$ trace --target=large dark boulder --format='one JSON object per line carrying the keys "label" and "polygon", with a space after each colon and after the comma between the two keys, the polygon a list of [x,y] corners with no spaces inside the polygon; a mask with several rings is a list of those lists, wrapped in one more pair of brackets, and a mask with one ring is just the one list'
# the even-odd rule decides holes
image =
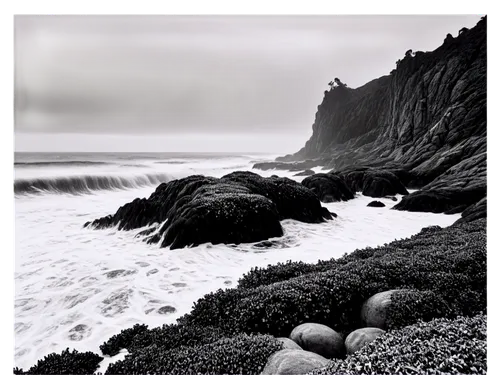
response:
{"label": "large dark boulder", "polygon": [[486,186],[479,186],[464,189],[458,188],[444,188],[417,191],[407,196],[403,197],[401,201],[392,208],[399,210],[423,212],[441,213],[446,212],[451,213],[453,209],[461,208],[463,209],[468,206],[474,204],[486,196]]}
{"label": "large dark boulder", "polygon": [[354,194],[346,184],[343,178],[337,175],[326,173],[318,173],[308,177],[302,181],[302,185],[313,191],[321,201],[327,203],[339,201],[346,201],[354,198]]}
{"label": "large dark boulder", "polygon": [[319,223],[332,218],[332,214],[323,207],[315,194],[294,180],[277,177],[265,178],[250,172],[234,172],[219,179],[201,176],[193,176],[161,184],[149,198],[137,199],[119,208],[115,215],[111,215],[86,223],[85,227],[100,229],[116,226],[121,230],[127,230],[151,226],[138,234],[151,244],[161,242],[162,247],[169,246],[173,249],[210,242],[214,244],[221,243],[235,244],[256,242],[283,235],[280,220],[293,219],[310,223]]}
{"label": "large dark boulder", "polygon": [[288,219],[292,219],[308,223],[319,223],[332,218],[331,214],[327,210],[322,207],[320,202],[315,194],[304,186],[297,182],[288,178],[273,176],[268,178],[264,178],[255,173],[238,171],[229,174],[222,177],[221,180],[226,181],[232,181],[248,188],[251,193],[265,196],[275,203],[280,215],[280,220]]}
{"label": "large dark boulder", "polygon": [[219,184],[200,188],[191,199],[176,207],[170,218],[166,227],[161,247],[169,246],[173,249],[210,242],[214,244],[223,243],[234,243],[234,244],[255,242],[274,237],[282,236],[283,232],[279,219],[279,215],[275,204],[270,200],[262,196],[245,192],[234,192],[231,185]]}
{"label": "large dark boulder", "polygon": [[392,172],[384,170],[368,169],[361,168],[361,169],[348,170],[338,173],[339,176],[343,177],[350,189],[354,191],[361,191],[363,195],[378,198],[398,194],[407,195],[408,192],[398,177]]}

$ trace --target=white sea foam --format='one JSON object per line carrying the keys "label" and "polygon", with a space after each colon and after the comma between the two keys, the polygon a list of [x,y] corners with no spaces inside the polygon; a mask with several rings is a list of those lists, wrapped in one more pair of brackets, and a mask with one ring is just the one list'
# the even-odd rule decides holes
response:
{"label": "white sea foam", "polygon": [[[125,232],[114,229],[100,230],[82,229],[86,221],[115,212],[118,207],[138,197],[148,197],[156,186],[149,186],[135,189],[105,190],[83,195],[49,194],[22,196],[16,198],[15,339],[15,365],[26,369],[48,353],[61,351],[67,347],[100,353],[98,346],[111,336],[136,323],[145,323],[153,327],[174,322],[176,318],[188,312],[196,300],[211,291],[235,286],[239,278],[253,266],[263,266],[292,259],[309,262],[341,256],[358,248],[379,245],[417,233],[423,227],[431,225],[447,226],[453,223],[460,215],[442,215],[389,210],[396,203],[388,199],[381,199],[387,206],[383,208],[365,207],[373,199],[359,195],[353,201],[325,204],[328,209],[338,214],[338,219],[321,224],[306,224],[290,220],[282,222],[286,234],[279,241],[284,247],[272,249],[259,249],[250,244],[235,246],[206,244],[193,248],[172,251],[147,244],[135,236],[139,230]],[[247,157],[210,160],[176,159],[176,163],[157,163],[153,160],[142,163],[155,172],[167,173],[175,178],[196,174],[221,176],[235,170],[250,170],[253,158]],[[304,177],[292,177],[296,172],[270,171],[257,171],[264,176],[275,174],[291,177],[299,181]],[[85,173],[102,174],[102,165],[92,168],[86,167]],[[23,168],[23,178],[32,177],[41,172]],[[165,306],[176,308],[174,313],[161,314],[159,309]],[[128,173],[136,173],[137,168],[126,169]],[[58,167],[59,175],[68,171]],[[117,174],[124,174],[123,170],[113,170]],[[100,368],[105,369],[110,358]]]}

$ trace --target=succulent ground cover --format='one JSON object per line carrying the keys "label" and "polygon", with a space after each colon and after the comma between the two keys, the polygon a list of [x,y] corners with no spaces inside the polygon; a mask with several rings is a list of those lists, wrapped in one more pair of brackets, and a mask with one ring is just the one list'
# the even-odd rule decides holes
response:
{"label": "succulent ground cover", "polygon": [[312,372],[307,375],[355,374],[486,374],[486,316],[481,314],[474,317],[459,317],[453,320],[443,318],[419,323],[397,330],[392,331],[380,336],[357,352],[343,360],[332,361],[327,367]]}

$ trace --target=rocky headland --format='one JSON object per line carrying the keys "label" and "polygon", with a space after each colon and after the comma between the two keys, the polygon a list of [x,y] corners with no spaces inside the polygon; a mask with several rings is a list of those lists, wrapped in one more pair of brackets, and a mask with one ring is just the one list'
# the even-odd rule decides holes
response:
{"label": "rocky headland", "polygon": [[[301,170],[321,166],[335,174],[346,176],[358,174],[361,169],[373,173],[393,173],[407,189],[420,189],[406,197],[394,208],[401,210],[435,212],[462,212],[486,197],[486,16],[473,29],[461,29],[456,38],[448,34],[441,46],[432,52],[408,51],[389,75],[378,78],[356,89],[348,88],[341,83],[325,92],[316,114],[311,137],[297,153],[278,158],[275,163],[263,163],[254,165],[255,169],[278,169]],[[378,197],[359,184],[350,186],[368,196]],[[486,208],[486,201],[481,207]],[[485,209],[481,215],[486,215]]]}
{"label": "rocky headland", "polygon": [[[255,165],[256,169],[288,169],[309,175],[300,183],[281,177],[264,178],[249,172],[235,172],[219,179],[196,175],[160,185],[148,199],[137,199],[119,208],[116,213],[84,224],[90,230],[116,226],[123,231],[145,227],[140,234],[145,240],[177,249],[206,242],[234,243],[263,241],[283,234],[280,221],[287,218],[318,224],[336,217],[319,203],[356,199],[356,192],[375,198],[403,195],[394,209],[443,213],[461,213],[461,218],[448,228],[427,227],[414,236],[374,248],[359,249],[340,258],[315,263],[289,262],[253,269],[241,278],[236,287],[214,291],[197,300],[191,311],[178,319],[176,323],[154,328],[141,324],[125,329],[99,346],[103,355],[114,355],[124,348],[131,354],[109,366],[105,374],[376,374],[486,373],[486,17],[472,29],[461,29],[458,37],[447,36],[442,46],[431,52],[408,52],[391,73],[354,90],[340,82],[326,93],[316,115],[312,136],[301,150],[271,163]],[[66,351],[47,356],[27,371],[13,369],[16,374],[92,374],[102,359],[99,354]],[[315,173],[310,169],[321,165],[326,173]],[[376,200],[368,205],[381,207]]]}

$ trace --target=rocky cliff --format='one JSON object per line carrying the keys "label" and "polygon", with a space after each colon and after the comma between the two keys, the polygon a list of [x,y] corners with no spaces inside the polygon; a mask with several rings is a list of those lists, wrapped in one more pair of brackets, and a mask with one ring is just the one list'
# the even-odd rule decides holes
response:
{"label": "rocky cliff", "polygon": [[[455,38],[449,33],[440,47],[431,52],[416,52],[408,51],[403,59],[397,62],[397,68],[388,75],[374,80],[354,90],[340,85],[326,92],[322,102],[318,107],[311,137],[299,152],[277,159],[286,162],[313,159],[321,160],[321,164],[338,171],[360,166],[391,170],[410,188],[437,191],[453,188],[461,192],[465,189],[473,190],[474,203],[486,196],[486,18],[484,16],[473,29],[463,28]],[[454,209],[457,205],[446,205],[439,212]],[[406,199],[413,199],[411,193]],[[463,204],[471,204],[469,199]]]}

